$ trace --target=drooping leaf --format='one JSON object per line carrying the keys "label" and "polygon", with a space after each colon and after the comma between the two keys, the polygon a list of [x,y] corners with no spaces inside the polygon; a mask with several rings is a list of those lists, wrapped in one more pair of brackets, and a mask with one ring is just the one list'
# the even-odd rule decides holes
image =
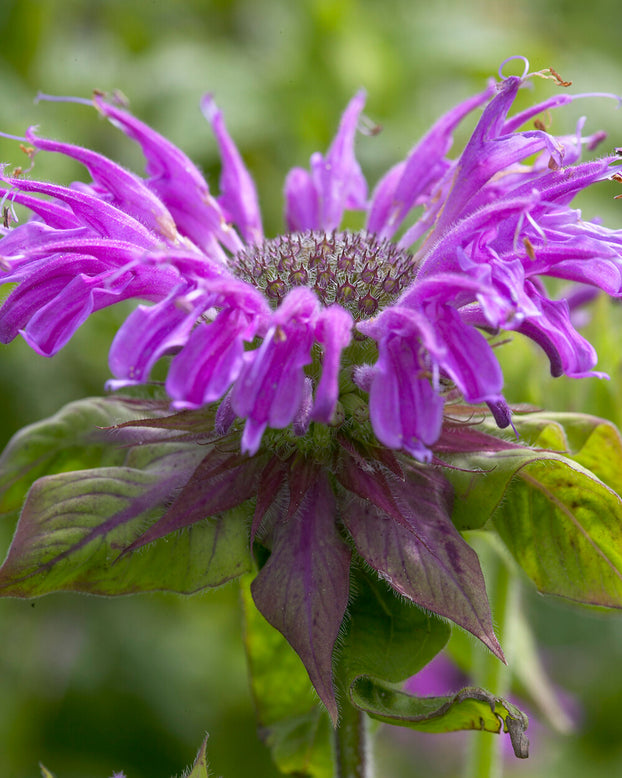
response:
{"label": "drooping leaf", "polygon": [[480,729],[498,733],[503,725],[509,733],[517,756],[526,757],[528,744],[525,734],[527,719],[517,707],[480,689],[464,689],[456,695],[433,698],[418,698],[403,691],[395,684],[417,673],[443,649],[451,631],[446,623],[398,597],[383,583],[358,573],[352,587],[358,593],[350,605],[346,630],[340,642],[339,671],[349,699],[355,707],[384,722],[430,732],[446,732],[464,729]]}
{"label": "drooping leaf", "polygon": [[267,620],[283,634],[301,658],[316,690],[334,721],[338,716],[333,686],[332,667],[332,652],[348,602],[350,551],[337,531],[335,498],[325,473],[314,470],[310,473],[290,474],[290,507],[275,528],[271,554],[267,562],[253,582],[251,589],[255,603]]}
{"label": "drooping leaf", "polygon": [[407,597],[413,602],[451,620],[476,636],[498,656],[504,656],[494,634],[484,581],[477,556],[456,530],[451,521],[451,490],[448,483],[439,471],[409,466],[402,481],[377,469],[372,473],[363,471],[347,453],[343,452],[337,477],[349,496],[342,501],[343,522],[351,535],[358,552],[398,593]]}
{"label": "drooping leaf", "polygon": [[527,717],[516,706],[481,689],[466,688],[451,696],[419,698],[409,694],[392,685],[364,677],[356,680],[351,690],[351,698],[354,704],[373,718],[388,723],[427,732],[447,732],[461,730],[480,730],[493,733],[508,732],[511,740],[515,755],[520,758],[528,757],[528,740],[525,733],[528,725]]}
{"label": "drooping leaf", "polygon": [[[574,723],[562,696],[548,675],[542,660],[531,625],[525,612],[519,590],[515,590],[511,600],[511,615],[506,623],[511,641],[505,648],[510,654],[508,666],[501,671],[507,680],[502,682],[511,690],[511,695],[525,702],[533,713],[557,732],[567,735],[573,731]],[[446,648],[449,663],[455,666],[465,678],[462,682],[465,686],[474,673],[481,679],[483,675],[482,662],[486,661],[486,657],[478,656],[474,666],[474,645],[466,633],[454,630]],[[502,554],[501,560],[496,560],[497,564],[509,564],[512,568],[509,574],[516,577],[518,568],[497,536],[477,539],[481,541],[493,540],[484,544],[488,552]],[[490,574],[485,561],[481,561],[488,581]],[[480,541],[477,547],[481,557],[482,546]],[[455,685],[450,691],[457,690]],[[503,634],[501,640],[505,646]]]}
{"label": "drooping leaf", "polygon": [[285,774],[315,778],[332,778],[333,772],[331,744],[332,736],[329,716],[318,700],[302,661],[282,635],[268,623],[254,605],[250,590],[250,577],[242,577],[241,583],[244,623],[244,638],[252,692],[256,708],[260,734],[270,749],[274,760],[280,771]]}

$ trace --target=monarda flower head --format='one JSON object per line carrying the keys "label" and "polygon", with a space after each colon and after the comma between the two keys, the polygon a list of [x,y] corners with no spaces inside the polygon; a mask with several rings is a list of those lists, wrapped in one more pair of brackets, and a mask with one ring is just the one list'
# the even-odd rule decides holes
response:
{"label": "monarda flower head", "polygon": [[[370,193],[353,151],[365,98],[361,91],[350,101],[328,153],[312,155],[309,169],[291,169],[285,181],[285,233],[265,237],[254,184],[211,96],[205,97],[201,107],[216,136],[223,161],[219,195],[212,194],[200,172],[179,149],[101,93],[93,96],[94,107],[140,146],[146,159],[146,177],[137,176],[94,151],[26,133],[27,153],[56,152],[83,163],[93,180],[64,187],[5,172],[5,207],[24,205],[35,215],[24,225],[5,227],[0,252],[4,283],[18,283],[0,310],[0,338],[6,343],[20,333],[38,353],[51,357],[94,311],[132,297],[143,300],[120,328],[110,350],[111,388],[148,383],[156,361],[170,357],[165,387],[181,429],[199,428],[207,443],[200,462],[175,488],[163,516],[129,547],[134,548],[179,528],[248,502],[252,537],[269,551],[252,588],[256,604],[299,653],[320,696],[334,717],[337,709],[332,684],[332,653],[348,602],[351,555],[364,560],[400,594],[471,631],[499,655],[477,558],[451,523],[451,488],[433,461],[435,452],[482,447],[490,451],[515,444],[442,420],[455,405],[486,403],[500,427],[512,423],[502,392],[504,378],[489,339],[504,329],[524,333],[546,351],[553,375],[594,376],[595,350],[573,327],[565,299],[550,299],[542,278],[548,276],[591,285],[617,297],[621,290],[622,233],[585,220],[568,205],[576,193],[611,176],[616,156],[580,163],[581,147],[594,148],[604,135],[581,136],[582,120],[573,136],[554,137],[537,117],[578,97],[561,93],[512,117],[508,115],[518,91],[532,76],[525,61],[525,75],[505,77],[446,113]],[[484,108],[463,152],[449,158],[453,131],[469,113]],[[364,211],[367,224],[359,233],[340,229],[345,211]]]}

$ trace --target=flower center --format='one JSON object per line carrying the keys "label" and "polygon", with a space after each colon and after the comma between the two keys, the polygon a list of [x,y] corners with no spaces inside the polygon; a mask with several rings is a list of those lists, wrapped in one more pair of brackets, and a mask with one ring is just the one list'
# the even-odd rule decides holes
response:
{"label": "flower center", "polygon": [[338,303],[350,311],[357,321],[373,316],[377,310],[391,303],[413,279],[416,273],[416,263],[412,255],[398,248],[388,240],[377,240],[373,234],[367,233],[305,231],[280,236],[268,240],[257,246],[249,246],[235,256],[232,261],[234,272],[243,279],[262,289],[267,297],[276,307],[287,293],[295,286],[306,286],[312,289],[325,306]]}

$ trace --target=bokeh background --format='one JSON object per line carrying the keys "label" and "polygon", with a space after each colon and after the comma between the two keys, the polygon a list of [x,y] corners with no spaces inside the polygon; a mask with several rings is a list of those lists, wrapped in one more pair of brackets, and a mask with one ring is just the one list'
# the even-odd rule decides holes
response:
{"label": "bokeh background", "polygon": [[[212,91],[258,184],[268,234],[281,228],[282,184],[286,171],[328,145],[346,102],[361,85],[368,90],[367,116],[384,127],[381,135],[359,138],[357,152],[371,184],[401,157],[439,114],[480,88],[508,55],[525,54],[534,70],[553,65],[580,92],[622,92],[618,14],[609,0],[580,3],[569,0],[478,1],[348,0],[179,0],[3,0],[0,9],[0,130],[19,135],[35,123],[42,134],[91,146],[140,171],[142,162],[132,144],[86,106],[33,101],[37,92],[88,97],[94,89],[123,91],[135,113],[178,144],[200,165],[214,188],[219,178],[216,145],[197,107],[202,93]],[[245,669],[235,586],[191,599],[158,595],[115,599],[54,595],[35,601],[0,601],[0,778],[36,778],[41,761],[59,778],[107,778],[123,768],[128,778],[170,778],[190,763],[206,731],[213,775],[228,778],[277,776],[266,750],[257,738]],[[536,729],[534,757],[526,763],[508,762],[508,775],[577,778],[622,774],[622,724],[618,713],[622,689],[622,616],[595,614],[537,596],[526,583],[525,600],[545,664],[577,714],[579,726],[573,735],[557,735],[543,724]],[[105,311],[92,318],[59,356],[46,361],[17,341],[0,350],[0,446],[21,426],[49,415],[73,399],[102,392],[108,373],[105,354],[123,311]],[[621,319],[619,308],[598,299],[586,328],[612,381],[551,380],[543,357],[518,340],[506,347],[507,398],[560,410],[584,410],[622,422]],[[379,777],[460,775],[466,738],[446,740],[384,729],[378,735]],[[588,113],[588,130],[607,129],[604,152],[622,144],[622,115],[612,100],[598,98],[577,103],[555,116],[555,130],[571,132],[579,115]],[[622,201],[613,201],[617,186],[605,183],[581,202],[585,214],[622,228]],[[37,176],[68,182],[83,175],[81,169],[53,156],[36,157]],[[16,142],[0,139],[0,160],[14,165],[24,163]],[[3,552],[13,529],[5,522],[0,531]],[[556,87],[544,81],[535,88],[542,99]]]}

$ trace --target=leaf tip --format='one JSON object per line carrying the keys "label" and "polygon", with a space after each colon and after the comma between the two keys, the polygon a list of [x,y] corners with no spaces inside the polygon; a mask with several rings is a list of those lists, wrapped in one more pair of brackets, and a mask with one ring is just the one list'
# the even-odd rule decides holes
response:
{"label": "leaf tip", "polygon": [[209,778],[207,758],[207,743],[209,735],[207,732],[192,766],[184,775],[184,778]]}
{"label": "leaf tip", "polygon": [[507,666],[508,664],[503,651],[494,633],[491,630],[490,634],[486,634],[480,638],[486,647],[502,662]]}
{"label": "leaf tip", "polygon": [[329,697],[325,692],[321,697],[321,699],[329,715],[334,729],[337,729],[342,717],[340,714],[338,705],[333,692]]}
{"label": "leaf tip", "polygon": [[506,727],[510,738],[514,753],[517,758],[526,759],[529,755],[529,740],[526,734],[526,721],[508,715],[506,719]]}

